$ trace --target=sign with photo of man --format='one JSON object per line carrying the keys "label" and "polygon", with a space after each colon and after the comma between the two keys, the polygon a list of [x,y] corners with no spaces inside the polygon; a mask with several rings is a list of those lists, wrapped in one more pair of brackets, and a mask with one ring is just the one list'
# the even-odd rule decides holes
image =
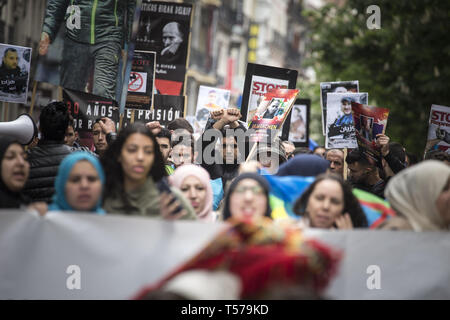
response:
{"label": "sign with photo of man", "polygon": [[28,86],[31,60],[31,48],[16,46],[5,44],[0,44],[0,55],[2,59],[0,67],[0,101],[16,103],[26,103],[27,99]]}
{"label": "sign with photo of man", "polygon": [[192,12],[192,5],[183,3],[160,2],[147,0],[143,0],[141,8],[141,13],[139,23],[139,28],[136,41],[136,50],[154,51],[157,53],[155,79],[155,84],[158,94],[167,95],[183,95],[185,90],[184,85],[185,81],[188,58]]}
{"label": "sign with photo of man", "polygon": [[242,121],[246,122],[250,122],[256,113],[258,107],[264,96],[268,91],[276,89],[295,89],[298,73],[296,70],[286,69],[263,65],[248,63],[247,68],[243,94],[241,107]]}
{"label": "sign with photo of man", "polygon": [[441,105],[435,105],[434,103],[431,107],[430,113],[428,135],[428,139],[425,151],[426,152],[430,150],[440,150],[445,152],[450,153],[450,107]]}
{"label": "sign with photo of man", "polygon": [[282,131],[282,139],[290,141],[297,147],[308,147],[309,143],[309,126],[310,112],[311,100],[307,99],[297,99],[294,104],[283,126]]}
{"label": "sign with photo of man", "polygon": [[320,98],[322,114],[322,123],[323,135],[326,135],[327,108],[327,93],[342,93],[351,92],[355,93],[359,92],[359,80],[353,81],[346,81],[328,82],[324,82],[320,83]]}
{"label": "sign with photo of man", "polygon": [[368,93],[352,93],[348,92],[346,93],[327,93],[327,100],[326,139],[325,146],[327,149],[340,148],[357,148],[357,144],[354,126],[353,123],[352,106],[352,102],[355,102],[363,104],[367,104],[368,100]]}
{"label": "sign with photo of man", "polygon": [[201,134],[204,128],[209,117],[210,112],[213,111],[228,108],[230,97],[230,91],[213,87],[204,86],[200,86],[199,91],[195,116],[193,123],[194,133]]}

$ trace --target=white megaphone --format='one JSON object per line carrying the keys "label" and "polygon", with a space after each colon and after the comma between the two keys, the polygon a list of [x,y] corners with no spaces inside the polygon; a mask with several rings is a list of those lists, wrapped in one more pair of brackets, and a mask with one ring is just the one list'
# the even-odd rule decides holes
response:
{"label": "white megaphone", "polygon": [[32,117],[27,114],[21,114],[16,120],[7,122],[0,122],[0,135],[8,136],[17,139],[20,144],[26,145],[32,142],[33,138],[38,134],[38,130],[36,125]]}

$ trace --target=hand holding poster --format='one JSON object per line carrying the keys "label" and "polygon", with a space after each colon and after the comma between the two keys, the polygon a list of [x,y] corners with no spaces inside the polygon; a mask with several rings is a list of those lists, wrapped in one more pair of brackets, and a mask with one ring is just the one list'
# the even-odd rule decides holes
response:
{"label": "hand holding poster", "polygon": [[389,110],[385,108],[381,108],[373,106],[365,105],[356,102],[352,102],[352,107],[354,124],[357,142],[359,147],[369,159],[372,159],[377,165],[381,165],[381,154],[380,147],[377,146],[376,139],[378,134],[384,134],[386,128]]}
{"label": "hand holding poster", "polygon": [[359,81],[350,81],[328,82],[324,82],[320,83],[320,89],[321,93],[320,97],[321,99],[322,119],[323,135],[326,135],[327,108],[327,93],[341,93],[352,92],[354,93],[359,92]]}
{"label": "hand holding poster", "polygon": [[253,142],[259,142],[265,140],[269,134],[268,131],[276,131],[281,128],[289,113],[300,90],[298,89],[275,89],[266,93],[258,107],[255,114],[252,119],[249,128],[251,130],[255,130],[255,133],[251,134],[250,139]]}
{"label": "hand holding poster", "polygon": [[327,149],[340,148],[357,148],[357,144],[353,122],[352,109],[351,103],[355,102],[363,104],[367,104],[368,93],[327,93],[327,100],[326,137],[326,143],[325,145]]}
{"label": "hand holding poster", "polygon": [[231,91],[212,87],[200,86],[198,95],[196,113],[195,118],[193,122],[194,133],[201,134],[204,128],[209,117],[210,112],[222,109],[228,108],[230,96],[230,92]]}
{"label": "hand holding poster", "polygon": [[437,149],[450,153],[450,107],[446,106],[436,105],[431,106],[429,122],[428,139],[426,148],[425,153],[431,150]]}
{"label": "hand holding poster", "polygon": [[0,55],[2,58],[2,62],[0,68],[0,101],[19,103],[26,103],[27,99],[28,86],[31,57],[31,48],[16,46],[5,44],[0,44]]}

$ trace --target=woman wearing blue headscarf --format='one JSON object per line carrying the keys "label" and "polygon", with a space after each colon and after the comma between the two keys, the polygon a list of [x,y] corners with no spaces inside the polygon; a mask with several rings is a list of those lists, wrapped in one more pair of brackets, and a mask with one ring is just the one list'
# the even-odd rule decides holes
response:
{"label": "woman wearing blue headscarf", "polygon": [[102,167],[98,159],[94,156],[86,152],[75,152],[65,157],[61,163],[58,170],[58,174],[55,181],[55,193],[52,204],[49,207],[49,211],[74,211],[93,212],[99,214],[105,213],[101,207],[102,201],[102,191],[104,186],[105,178]]}

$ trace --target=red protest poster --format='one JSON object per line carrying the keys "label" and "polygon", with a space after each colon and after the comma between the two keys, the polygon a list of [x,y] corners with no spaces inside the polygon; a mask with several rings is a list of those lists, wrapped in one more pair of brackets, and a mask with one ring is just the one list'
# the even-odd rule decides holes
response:
{"label": "red protest poster", "polygon": [[372,106],[360,104],[361,103],[352,102],[352,108],[355,131],[357,141],[359,149],[362,149],[364,153],[368,156],[369,160],[372,159],[378,164],[381,156],[380,148],[376,144],[376,136],[379,134],[384,134],[386,128],[389,111],[389,109]]}

